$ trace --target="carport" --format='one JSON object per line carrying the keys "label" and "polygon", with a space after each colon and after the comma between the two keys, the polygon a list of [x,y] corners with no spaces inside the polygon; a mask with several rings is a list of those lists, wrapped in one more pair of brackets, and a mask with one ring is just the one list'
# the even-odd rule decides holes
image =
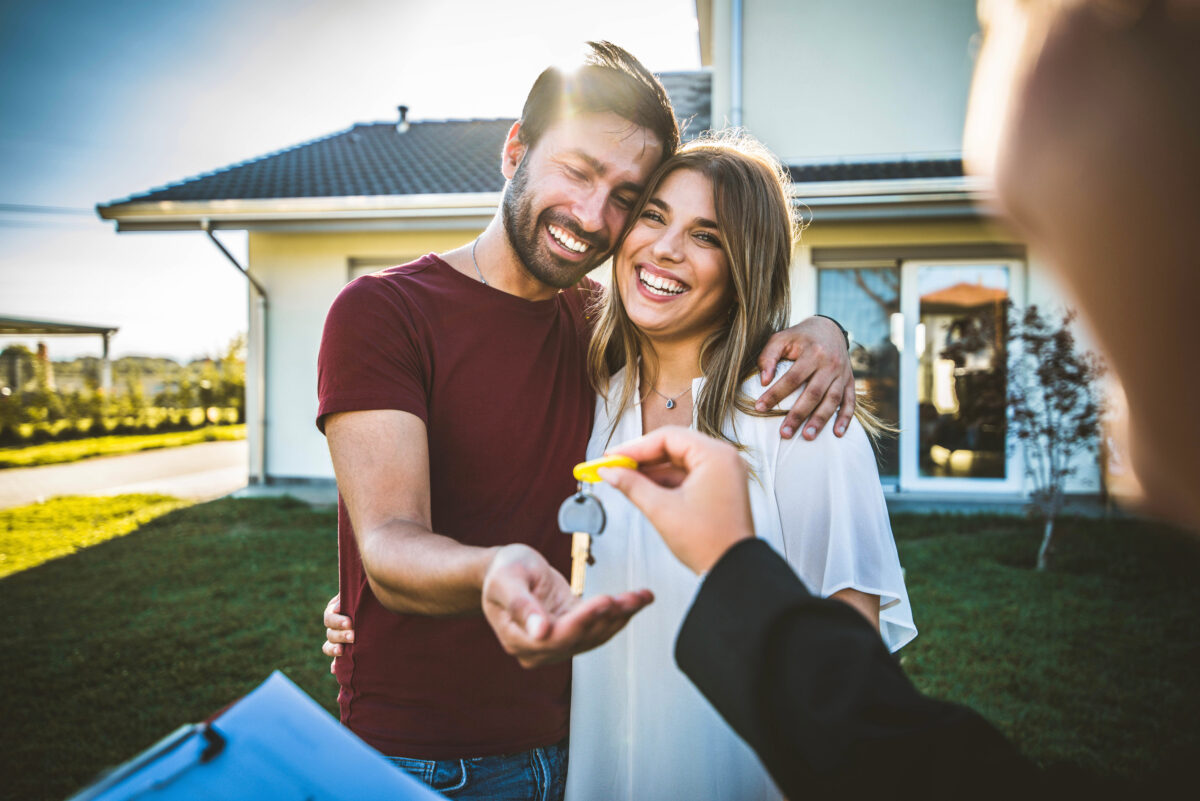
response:
{"label": "carport", "polygon": [[106,394],[110,393],[112,382],[111,364],[109,354],[111,336],[117,332],[118,328],[114,326],[92,325],[59,321],[37,320],[5,316],[0,318],[0,336],[15,336],[74,335],[96,335],[101,337],[102,343],[101,378],[101,388]]}

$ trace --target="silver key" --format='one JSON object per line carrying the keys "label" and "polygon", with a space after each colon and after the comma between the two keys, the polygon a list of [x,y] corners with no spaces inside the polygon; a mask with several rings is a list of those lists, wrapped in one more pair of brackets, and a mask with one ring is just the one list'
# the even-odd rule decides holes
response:
{"label": "silver key", "polygon": [[605,527],[606,517],[603,507],[599,500],[580,482],[578,491],[563,502],[559,509],[558,520],[560,531],[572,534],[572,551],[571,590],[577,596],[581,596],[584,588],[586,565],[595,563],[591,553],[591,538],[602,533]]}

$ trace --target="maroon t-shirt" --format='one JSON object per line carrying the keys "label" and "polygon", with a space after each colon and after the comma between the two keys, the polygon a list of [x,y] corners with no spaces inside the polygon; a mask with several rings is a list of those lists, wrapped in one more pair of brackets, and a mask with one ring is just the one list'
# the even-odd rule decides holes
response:
{"label": "maroon t-shirt", "polygon": [[[527,544],[539,550],[559,571],[568,572],[571,540],[556,525],[557,506],[576,490],[570,468],[584,457],[595,400],[586,379],[586,287],[562,291],[551,300],[532,302],[504,293],[461,274],[434,254],[354,280],[336,298],[326,320],[318,364],[319,428],[329,413],[390,408],[412,413],[427,423],[433,530],[469,545]],[[392,613],[379,604],[368,585],[345,504],[339,500],[339,574],[342,610],[352,618],[357,638],[336,661],[342,722],[384,754],[429,759],[460,758],[513,752],[557,742],[569,732],[570,662],[528,671],[504,652],[483,616],[435,617]]]}

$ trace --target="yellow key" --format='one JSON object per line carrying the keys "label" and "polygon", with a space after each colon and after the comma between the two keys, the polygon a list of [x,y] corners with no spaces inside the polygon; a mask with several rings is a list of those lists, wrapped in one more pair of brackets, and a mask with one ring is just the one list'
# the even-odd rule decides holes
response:
{"label": "yellow key", "polygon": [[573,476],[578,481],[590,483],[598,483],[602,480],[597,471],[602,468],[609,467],[622,467],[636,470],[639,464],[632,458],[621,455],[607,455],[577,464],[573,469]]}

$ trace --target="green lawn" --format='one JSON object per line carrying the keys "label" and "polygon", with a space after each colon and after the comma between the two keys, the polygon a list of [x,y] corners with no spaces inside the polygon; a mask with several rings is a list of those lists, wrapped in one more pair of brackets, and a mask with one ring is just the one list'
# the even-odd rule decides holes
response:
{"label": "green lawn", "polygon": [[[185,722],[200,720],[252,688],[278,667],[331,711],[337,689],[318,647],[323,636],[318,614],[336,585],[335,515],[291,500],[224,500],[169,512],[133,533],[0,579],[0,607],[9,611],[10,644],[0,659],[0,794],[22,799],[62,798],[103,768],[121,762]],[[1199,556],[1193,543],[1166,529],[1136,522],[1066,523],[1056,571],[1041,575],[1030,570],[1038,544],[1034,525],[1009,518],[897,518],[897,535],[921,635],[904,653],[903,664],[923,689],[976,706],[1040,761],[1071,760],[1098,771],[1136,776],[1200,752],[1200,691]]]}
{"label": "green lawn", "polygon": [[186,722],[199,721],[247,692],[278,668],[332,710],[337,688],[319,647],[324,635],[318,616],[337,585],[335,515],[286,500],[221,500],[180,510],[158,518],[131,535],[110,540],[63,559],[50,561],[0,580],[0,605],[9,611],[10,641],[0,660],[0,794],[15,799],[61,799],[87,782],[101,769],[122,762]]}
{"label": "green lawn", "polygon": [[1033,570],[1040,535],[1034,524],[1003,518],[959,517],[899,517],[893,521],[920,635],[903,653],[903,666],[921,690],[975,707],[1040,762],[1072,761],[1102,772],[1134,777],[1156,770],[1178,771],[1200,754],[1200,574],[1200,538],[1143,522],[1070,520],[1060,524],[1053,570],[1041,574]]}
{"label": "green lawn", "polygon": [[131,533],[155,518],[190,503],[170,496],[136,494],[110,497],[67,496],[54,498],[45,503],[0,510],[0,578],[38,565],[110,539]]}
{"label": "green lawn", "polygon": [[246,425],[234,425],[210,426],[194,430],[144,435],[109,436],[49,443],[15,448],[0,448],[0,470],[7,468],[37,466],[72,462],[99,456],[115,455],[215,441],[241,440],[246,438]]}

